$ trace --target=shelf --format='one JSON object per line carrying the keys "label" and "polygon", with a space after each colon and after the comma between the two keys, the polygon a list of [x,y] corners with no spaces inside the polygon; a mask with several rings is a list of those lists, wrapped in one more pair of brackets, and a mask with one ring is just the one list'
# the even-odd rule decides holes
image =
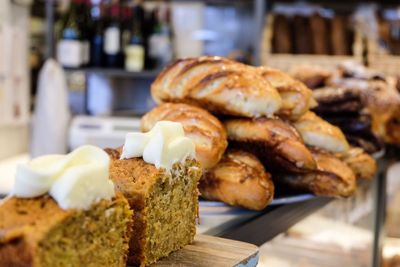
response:
{"label": "shelf", "polygon": [[137,72],[127,71],[123,69],[109,68],[80,68],[76,69],[65,69],[66,71],[71,73],[74,72],[81,72],[99,74],[112,77],[128,78],[141,79],[155,79],[158,74],[161,70],[152,70]]}
{"label": "shelf", "polygon": [[[263,211],[250,215],[246,220],[238,220],[238,218],[242,217],[246,214],[239,214],[230,218],[230,220],[214,228],[206,230],[203,234],[213,235],[226,238],[251,243],[259,246],[270,240],[276,236],[284,232],[295,224],[318,210],[333,200],[332,198],[316,197],[309,200],[295,203],[269,207]],[[231,223],[236,220],[239,223]],[[200,224],[201,222],[201,213],[200,215]]]}

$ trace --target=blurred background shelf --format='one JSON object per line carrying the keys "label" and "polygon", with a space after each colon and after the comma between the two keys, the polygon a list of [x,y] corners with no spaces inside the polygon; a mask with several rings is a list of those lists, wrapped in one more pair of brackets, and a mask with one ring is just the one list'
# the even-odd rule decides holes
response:
{"label": "blurred background shelf", "polygon": [[66,72],[70,73],[77,72],[82,72],[86,74],[95,74],[104,75],[113,78],[124,78],[145,79],[154,79],[161,70],[149,70],[137,72],[129,71],[123,69],[115,68],[87,68],[69,69],[65,68]]}

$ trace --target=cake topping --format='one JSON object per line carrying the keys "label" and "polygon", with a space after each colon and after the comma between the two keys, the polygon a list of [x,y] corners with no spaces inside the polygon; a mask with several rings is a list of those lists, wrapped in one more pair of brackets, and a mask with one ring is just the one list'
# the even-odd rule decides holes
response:
{"label": "cake topping", "polygon": [[174,163],[182,161],[189,157],[191,158],[195,158],[195,143],[189,138],[185,137],[183,127],[181,123],[166,121],[158,121],[155,125],[148,133],[129,133],[127,134],[121,157],[121,159],[127,159],[137,157],[143,157],[143,160],[154,165],[158,168],[162,167],[169,171]]}
{"label": "cake topping", "polygon": [[79,148],[67,155],[50,155],[39,157],[24,165],[19,165],[17,169],[15,183],[13,193],[16,197],[25,198],[31,198],[40,196],[47,193],[55,199],[60,207],[64,209],[74,208],[87,209],[95,202],[101,199],[110,199],[115,196],[114,186],[113,182],[109,179],[109,156],[102,149],[92,146],[87,145]]}

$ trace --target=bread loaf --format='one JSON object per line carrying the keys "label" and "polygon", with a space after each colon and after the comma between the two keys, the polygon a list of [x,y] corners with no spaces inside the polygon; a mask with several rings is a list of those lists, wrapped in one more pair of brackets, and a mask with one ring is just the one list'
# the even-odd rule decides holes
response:
{"label": "bread loaf", "polygon": [[281,99],[276,89],[272,86],[252,68],[240,63],[219,57],[202,57],[198,58],[181,59],[166,67],[155,80],[151,87],[151,92],[154,99],[157,103],[170,102],[178,102],[189,103],[203,107],[214,113],[239,116],[249,117],[270,116],[280,109],[281,103]]}
{"label": "bread loaf", "polygon": [[141,130],[145,132],[149,131],[158,121],[166,120],[169,121],[180,122],[184,129],[185,135],[193,140],[196,146],[196,158],[201,164],[203,168],[210,168],[217,164],[221,158],[228,144],[226,131],[221,122],[215,117],[204,109],[194,106],[183,104],[165,103],[155,108],[143,116],[141,122]]}

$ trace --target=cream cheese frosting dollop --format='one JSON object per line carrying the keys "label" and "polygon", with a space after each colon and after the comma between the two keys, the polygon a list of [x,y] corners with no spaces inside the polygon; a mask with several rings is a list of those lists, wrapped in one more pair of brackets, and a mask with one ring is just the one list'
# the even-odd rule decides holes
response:
{"label": "cream cheese frosting dollop", "polygon": [[195,158],[195,144],[191,139],[185,136],[182,124],[177,122],[165,121],[158,121],[155,125],[148,133],[127,133],[125,142],[121,156],[121,159],[127,159],[137,157],[143,157],[143,160],[148,163],[153,164],[158,168],[165,168],[168,172],[174,163],[181,162],[187,158]]}
{"label": "cream cheese frosting dollop", "polygon": [[101,199],[110,199],[115,196],[115,192],[114,185],[109,176],[109,169],[110,159],[106,152],[101,149],[94,146],[87,145],[78,148],[72,152],[66,155],[50,155],[39,157],[26,164],[17,166],[15,183],[12,194],[17,197],[22,198],[31,198],[40,196],[49,193],[62,209],[67,209],[73,208],[80,209],[87,209],[95,202]]}

